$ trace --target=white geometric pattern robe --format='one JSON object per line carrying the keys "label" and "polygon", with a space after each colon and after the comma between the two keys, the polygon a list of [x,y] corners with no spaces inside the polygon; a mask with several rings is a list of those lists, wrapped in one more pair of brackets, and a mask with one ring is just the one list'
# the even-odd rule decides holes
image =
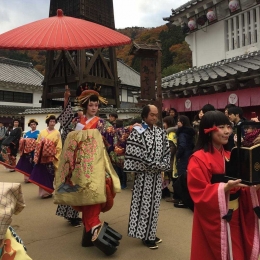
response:
{"label": "white geometric pattern robe", "polygon": [[143,133],[139,133],[134,128],[127,140],[127,141],[124,165],[124,171],[129,172],[135,172],[135,179],[133,189],[128,229],[128,235],[136,238],[148,240],[153,240],[156,238],[156,234],[159,211],[161,196],[162,181],[161,172],[170,169],[170,150],[166,132],[161,128],[154,126],[152,130],[148,127]]}

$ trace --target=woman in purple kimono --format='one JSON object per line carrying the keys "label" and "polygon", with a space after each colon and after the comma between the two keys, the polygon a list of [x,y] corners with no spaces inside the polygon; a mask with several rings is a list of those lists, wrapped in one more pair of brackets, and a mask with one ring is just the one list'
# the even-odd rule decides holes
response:
{"label": "woman in purple kimono", "polygon": [[31,129],[30,131],[26,132],[22,138],[20,139],[19,146],[20,158],[16,166],[15,170],[24,174],[24,181],[25,183],[29,183],[29,177],[33,169],[34,164],[33,160],[34,156],[34,152],[36,145],[36,141],[39,134],[39,130],[36,130],[38,124],[37,120],[33,118],[29,120],[28,125]]}

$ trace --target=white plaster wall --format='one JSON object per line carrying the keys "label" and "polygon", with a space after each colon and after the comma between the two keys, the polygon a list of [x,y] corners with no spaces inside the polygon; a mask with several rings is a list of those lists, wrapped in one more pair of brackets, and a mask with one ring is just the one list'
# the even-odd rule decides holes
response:
{"label": "white plaster wall", "polygon": [[[39,100],[41,100],[42,92],[42,91],[37,90],[33,92],[31,91],[26,90],[22,90],[8,89],[8,91],[12,91],[15,92],[15,91],[19,92],[28,93],[32,93],[33,95],[33,103],[22,103],[6,102],[1,101],[1,105],[12,106],[17,106],[34,107],[41,107],[41,103],[39,103]],[[7,90],[4,88],[0,88],[0,90]]]}
{"label": "white plaster wall", "polygon": [[224,20],[199,30],[187,36],[185,40],[189,44],[192,51],[192,55],[193,65],[198,67],[225,59],[226,52],[225,43],[225,33]]}
{"label": "white plaster wall", "polygon": [[10,106],[19,106],[24,107],[22,106],[27,107],[31,107],[32,105],[32,103],[19,103],[9,102],[5,102],[1,101],[0,103],[1,105]]}
{"label": "white plaster wall", "polygon": [[256,43],[249,45],[233,50],[226,52],[226,59],[227,59],[237,56],[241,55],[246,54],[260,50],[260,42]]}
{"label": "white plaster wall", "polygon": [[124,102],[128,102],[127,99],[127,90],[123,89],[122,90],[122,94],[120,98],[120,101]]}
{"label": "white plaster wall", "polygon": [[33,94],[33,107],[41,107],[41,103],[39,103],[40,99],[41,101],[42,91],[35,91]]}
{"label": "white plaster wall", "polygon": [[119,96],[119,100],[123,102],[137,103],[138,102],[137,100],[137,96],[133,95],[134,96],[127,96],[127,90],[123,89],[122,89],[122,95]]}

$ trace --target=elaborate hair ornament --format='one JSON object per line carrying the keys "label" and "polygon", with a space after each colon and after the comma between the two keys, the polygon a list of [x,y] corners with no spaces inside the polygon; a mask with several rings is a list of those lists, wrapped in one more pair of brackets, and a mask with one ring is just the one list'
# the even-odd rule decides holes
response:
{"label": "elaborate hair ornament", "polygon": [[97,91],[99,91],[100,91],[101,87],[95,89],[97,89],[97,90],[96,92],[95,90],[84,90],[81,94],[81,95],[76,98],[80,106],[81,106],[88,101],[90,97],[94,95],[97,96],[99,101],[106,105],[108,104],[108,102],[105,97],[100,96],[100,95]]}

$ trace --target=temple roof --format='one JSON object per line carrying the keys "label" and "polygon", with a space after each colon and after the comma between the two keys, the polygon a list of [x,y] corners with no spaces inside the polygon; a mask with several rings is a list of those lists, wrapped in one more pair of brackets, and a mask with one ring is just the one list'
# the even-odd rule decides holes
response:
{"label": "temple roof", "polygon": [[166,21],[167,21],[172,17],[181,13],[181,12],[185,12],[188,9],[196,5],[200,2],[202,2],[205,0],[193,0],[189,1],[186,3],[175,9],[172,9],[172,14],[170,17],[166,17],[162,19]]}
{"label": "temple roof", "polygon": [[184,71],[162,78],[162,89],[165,90],[170,89],[168,90],[184,89],[187,87],[195,86],[199,86],[203,84],[225,80],[231,79],[235,79],[246,75],[249,73],[254,73],[259,72],[260,68],[260,51],[256,51],[248,54],[238,56],[228,59],[216,62],[209,64],[203,66],[190,68]]}
{"label": "temple roof", "polygon": [[6,86],[6,84],[10,84],[35,87],[42,87],[42,83],[44,76],[35,69],[33,68],[33,64],[29,62],[24,62],[10,59],[6,58],[0,57],[0,86]]}

